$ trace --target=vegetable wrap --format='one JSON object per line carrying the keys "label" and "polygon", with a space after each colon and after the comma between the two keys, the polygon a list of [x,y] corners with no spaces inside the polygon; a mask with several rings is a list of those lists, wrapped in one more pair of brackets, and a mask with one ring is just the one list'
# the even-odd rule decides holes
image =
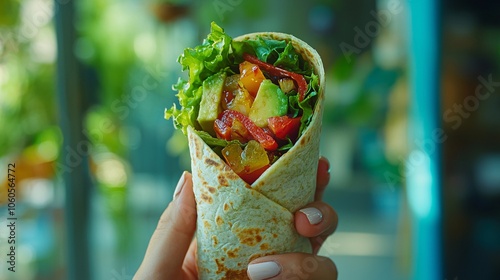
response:
{"label": "vegetable wrap", "polygon": [[180,108],[173,107],[166,111],[166,118],[174,118],[174,125],[185,132],[188,136],[195,197],[197,205],[197,260],[200,279],[247,279],[246,269],[249,262],[261,256],[291,252],[311,252],[311,245],[308,239],[299,235],[294,228],[294,212],[312,201],[315,193],[324,92],[325,76],[321,59],[317,52],[303,41],[289,34],[267,32],[247,34],[233,39],[225,34],[221,28],[212,23],[212,31],[202,45],[186,50],[179,59],[185,70],[189,70],[189,80],[180,80],[174,87],[178,92]]}

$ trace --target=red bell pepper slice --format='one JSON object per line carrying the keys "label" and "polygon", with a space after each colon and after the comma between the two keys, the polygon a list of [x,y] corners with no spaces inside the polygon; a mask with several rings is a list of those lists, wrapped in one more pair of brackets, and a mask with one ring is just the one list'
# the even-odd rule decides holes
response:
{"label": "red bell pepper slice", "polygon": [[274,134],[278,139],[285,139],[288,137],[294,141],[297,137],[298,133],[301,123],[301,117],[291,118],[285,115],[286,116],[282,116],[272,117],[268,118],[268,126]]}
{"label": "red bell pepper slice", "polygon": [[303,100],[307,91],[307,83],[305,79],[302,75],[282,69],[271,64],[261,61],[256,57],[250,54],[244,53],[243,55],[243,59],[249,62],[257,65],[263,70],[274,76],[283,77],[283,76],[288,77],[292,79],[296,82],[298,87],[299,101]]}
{"label": "red bell pepper slice", "polygon": [[221,113],[218,119],[215,120],[214,125],[214,129],[218,137],[227,140],[231,140],[231,128],[234,119],[236,119],[243,124],[253,138],[261,144],[263,148],[269,151],[273,151],[277,149],[278,145],[276,141],[269,135],[265,133],[263,129],[259,127],[251,120],[246,116],[238,111],[230,110],[226,110]]}

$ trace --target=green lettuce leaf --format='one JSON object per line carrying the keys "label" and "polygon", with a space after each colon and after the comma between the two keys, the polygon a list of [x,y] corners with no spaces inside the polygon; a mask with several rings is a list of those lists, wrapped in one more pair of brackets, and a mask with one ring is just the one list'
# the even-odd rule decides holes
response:
{"label": "green lettuce leaf", "polygon": [[284,50],[287,45],[285,41],[273,40],[265,40],[259,36],[258,38],[251,40],[247,40],[246,43],[254,50],[253,52],[259,60],[270,63],[273,63],[278,57],[280,52]]}
{"label": "green lettuce leaf", "polygon": [[217,146],[221,147],[225,147],[229,145],[234,143],[239,145],[243,147],[246,145],[241,143],[237,140],[228,141],[223,139],[216,138],[212,136],[208,133],[204,131],[196,131],[196,132],[205,143],[211,147]]}
{"label": "green lettuce leaf", "polygon": [[178,61],[182,66],[183,71],[185,70],[189,70],[189,83],[200,86],[204,80],[210,76],[231,65],[230,53],[232,38],[224,33],[223,29],[214,23],[212,21],[211,28],[211,32],[203,42],[202,44],[193,48],[188,48],[184,50],[183,54],[179,57]]}
{"label": "green lettuce leaf", "polygon": [[295,50],[291,42],[276,40],[263,39],[262,37],[258,37],[258,38],[241,43],[242,45],[237,48],[237,53],[242,55],[245,51],[255,55],[260,60],[288,70],[300,74],[304,73],[304,67],[300,64],[299,54]]}
{"label": "green lettuce leaf", "polygon": [[296,52],[291,43],[288,43],[282,52],[280,53],[278,58],[274,64],[274,65],[288,70],[292,72],[299,73],[303,72],[302,71],[299,61],[299,56]]}
{"label": "green lettuce leaf", "polygon": [[313,111],[316,102],[319,89],[319,77],[312,72],[310,76],[304,76],[308,84],[308,89],[306,94],[303,100],[299,102],[298,98],[298,94],[294,91],[289,97],[289,113],[292,117],[296,117],[302,114],[301,121],[301,125],[299,129],[299,138],[303,133],[304,131],[310,123],[312,119]]}

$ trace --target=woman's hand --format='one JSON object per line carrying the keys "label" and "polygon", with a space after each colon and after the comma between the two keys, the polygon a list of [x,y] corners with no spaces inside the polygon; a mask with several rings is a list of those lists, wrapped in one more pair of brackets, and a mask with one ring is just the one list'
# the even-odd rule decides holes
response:
{"label": "woman's hand", "polygon": [[[162,215],[150,241],[143,261],[133,279],[198,279],[196,260],[196,243],[193,239],[196,227],[196,206],[193,191],[192,178],[190,173],[184,172],[181,177],[174,193],[174,198]],[[316,254],[324,240],[335,231],[338,222],[336,213],[331,207],[321,201],[323,193],[330,179],[329,164],[326,158],[320,158],[318,165],[317,186],[315,201],[295,213],[295,225],[298,232],[302,235],[310,238],[313,249],[313,254],[299,253],[292,253],[262,257],[254,260],[249,264],[247,272],[251,280],[264,279],[337,279],[337,271],[333,262],[328,258],[317,256]]]}

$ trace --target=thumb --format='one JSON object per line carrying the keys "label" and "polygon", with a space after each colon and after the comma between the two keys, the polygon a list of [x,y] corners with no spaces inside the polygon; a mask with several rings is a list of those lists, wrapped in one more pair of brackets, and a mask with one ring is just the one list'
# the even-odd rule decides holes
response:
{"label": "thumb", "polygon": [[143,261],[136,274],[134,279],[179,279],[181,274],[183,261],[194,235],[196,226],[196,206],[193,192],[192,177],[190,173],[184,171],[177,185],[174,195],[174,199],[168,206],[161,216],[156,229],[152,236]]}
{"label": "thumb", "polygon": [[338,276],[338,272],[335,264],[330,259],[325,257],[302,253],[286,253],[288,254],[266,256],[252,261],[249,265],[247,271],[249,278],[253,280],[272,279],[329,279],[336,280]]}

